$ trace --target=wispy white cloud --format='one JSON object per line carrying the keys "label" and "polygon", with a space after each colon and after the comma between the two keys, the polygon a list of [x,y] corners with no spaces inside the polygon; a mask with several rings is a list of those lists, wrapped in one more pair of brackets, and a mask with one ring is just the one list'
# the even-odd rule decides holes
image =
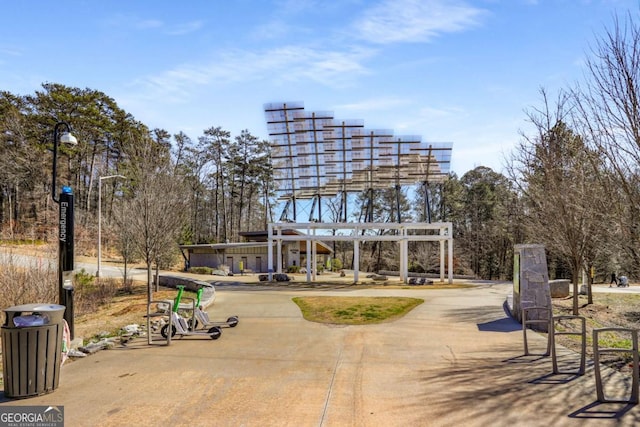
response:
{"label": "wispy white cloud", "polygon": [[159,28],[163,27],[164,23],[162,21],[154,19],[148,19],[144,20],[139,20],[134,22],[134,26],[136,29],[140,29],[142,30]]}
{"label": "wispy white cloud", "polygon": [[411,104],[411,100],[401,98],[389,97],[382,97],[380,98],[370,98],[358,102],[347,104],[338,105],[332,108],[338,111],[344,111],[348,112],[352,111],[356,112],[377,111],[382,111],[400,107],[405,107]]}
{"label": "wispy white cloud", "polygon": [[165,24],[161,20],[150,18],[141,18],[128,14],[117,13],[110,15],[102,20],[102,25],[112,29],[116,29],[120,31],[123,29],[128,30],[145,30],[161,28]]}
{"label": "wispy white cloud", "polygon": [[257,40],[269,40],[286,37],[292,35],[298,38],[306,36],[311,36],[325,40],[335,33],[342,33],[342,29],[336,30],[332,23],[327,24],[325,20],[327,16],[334,16],[334,14],[345,14],[345,10],[352,3],[359,5],[362,0],[341,0],[337,2],[322,0],[276,0],[269,16],[264,17],[263,24],[255,27],[250,35]]}
{"label": "wispy white cloud", "polygon": [[12,47],[4,46],[0,46],[0,55],[15,56],[20,56],[22,55],[22,51],[20,49]]}
{"label": "wispy white cloud", "polygon": [[321,7],[318,0],[278,0],[274,2],[278,8],[279,13],[295,14],[307,11],[315,7]]}
{"label": "wispy white cloud", "polygon": [[438,108],[432,106],[428,106],[417,109],[415,114],[413,114],[407,119],[398,124],[398,126],[405,129],[418,128],[423,127],[430,124],[442,122],[444,120],[455,120],[467,114],[464,109],[458,106],[450,106]]}
{"label": "wispy white cloud", "polygon": [[309,80],[327,86],[345,86],[356,76],[367,74],[368,70],[363,64],[364,60],[372,55],[372,49],[353,49],[342,51],[334,51],[317,49],[301,46],[289,45],[261,52],[234,51],[221,55],[221,62],[217,62],[211,65],[210,71],[212,76],[227,82],[238,82],[248,80],[259,80],[267,77],[276,82]]}
{"label": "wispy white cloud", "polygon": [[[398,109],[398,111],[404,111],[404,114],[396,114],[393,118],[392,127],[399,133],[418,133],[429,139],[435,136],[439,139],[442,138],[437,129],[456,127],[468,119],[469,113],[462,107],[455,105],[449,105],[440,107],[434,106],[430,106],[416,107],[408,109],[406,107]],[[444,140],[451,141],[453,136],[444,137]],[[422,103],[414,100],[413,105]]]}
{"label": "wispy white cloud", "polygon": [[463,108],[455,106],[443,108],[428,107],[424,107],[419,110],[419,117],[423,120],[427,119],[430,120],[436,120],[445,117],[455,117],[465,112]]}
{"label": "wispy white cloud", "polygon": [[205,63],[185,64],[157,74],[143,77],[133,82],[132,86],[140,89],[128,95],[148,98],[169,99],[175,102],[184,102],[205,86],[225,85],[246,82],[255,82],[267,78],[276,83],[308,81],[331,87],[348,87],[356,78],[369,72],[364,64],[365,60],[375,53],[372,49],[355,48],[343,51],[330,51],[298,46],[285,46],[261,52],[253,52],[242,50],[228,51]]}
{"label": "wispy white cloud", "polygon": [[487,12],[461,1],[441,0],[383,0],[375,6],[365,11],[361,18],[354,23],[353,28],[357,37],[372,43],[385,44],[403,42],[427,42],[443,33],[457,32],[478,26]]}
{"label": "wispy white cloud", "polygon": [[285,36],[289,33],[291,26],[281,20],[273,20],[268,22],[253,29],[251,33],[251,37],[255,40],[264,40],[281,38]]}
{"label": "wispy white cloud", "polygon": [[177,25],[173,28],[168,30],[167,33],[171,35],[184,35],[192,33],[197,31],[201,29],[204,25],[203,21],[197,20],[198,21],[193,21]]}
{"label": "wispy white cloud", "polygon": [[186,35],[200,30],[204,25],[204,21],[200,20],[194,20],[182,23],[170,22],[166,22],[162,20],[153,18],[141,18],[136,16],[120,14],[115,14],[104,21],[105,25],[121,30],[126,29],[138,31],[159,30],[169,35]]}

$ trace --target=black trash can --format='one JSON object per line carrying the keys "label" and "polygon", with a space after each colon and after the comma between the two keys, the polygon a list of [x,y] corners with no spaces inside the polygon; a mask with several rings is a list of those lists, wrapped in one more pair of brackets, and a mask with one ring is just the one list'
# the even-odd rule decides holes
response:
{"label": "black trash can", "polygon": [[5,315],[5,321],[1,329],[2,343],[4,393],[6,397],[17,398],[31,397],[48,393],[56,389],[59,383],[60,369],[62,357],[62,345],[64,326],[63,318],[65,307],[61,305],[51,304],[25,304],[4,309]]}

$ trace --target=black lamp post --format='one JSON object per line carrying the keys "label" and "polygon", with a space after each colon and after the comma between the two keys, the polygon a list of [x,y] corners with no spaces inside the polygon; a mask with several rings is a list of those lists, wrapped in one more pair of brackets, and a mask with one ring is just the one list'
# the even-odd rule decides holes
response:
{"label": "black lamp post", "polygon": [[[66,185],[62,187],[59,197],[56,197],[57,155],[59,142],[71,145],[77,145],[77,140],[71,133],[71,126],[65,122],[58,122],[54,127],[52,181],[51,193],[53,201],[59,205],[59,253],[58,276],[59,304],[66,307],[64,317],[68,324],[72,340],[74,336],[73,282],[72,282],[74,266],[74,199],[72,189]],[[59,134],[61,128],[67,128],[63,133]]]}

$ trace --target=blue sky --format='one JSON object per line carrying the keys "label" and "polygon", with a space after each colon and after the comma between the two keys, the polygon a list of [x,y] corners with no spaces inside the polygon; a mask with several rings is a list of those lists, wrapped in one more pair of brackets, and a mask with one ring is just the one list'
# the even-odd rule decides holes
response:
{"label": "blue sky", "polygon": [[307,110],[332,111],[337,119],[362,119],[367,129],[393,129],[396,135],[421,135],[423,141],[453,143],[451,169],[460,175],[480,164],[502,172],[504,160],[527,127],[525,110],[540,104],[539,88],[543,87],[551,94],[583,78],[585,57],[605,28],[610,28],[614,16],[629,13],[638,16],[638,0],[314,0],[150,1],[35,0],[27,2],[0,0],[0,89],[21,95],[32,94],[46,81],[102,91],[143,123],[175,133],[183,131],[195,141],[205,128],[220,126],[237,136],[244,128],[260,138],[268,138],[262,105],[269,102],[303,101]]}

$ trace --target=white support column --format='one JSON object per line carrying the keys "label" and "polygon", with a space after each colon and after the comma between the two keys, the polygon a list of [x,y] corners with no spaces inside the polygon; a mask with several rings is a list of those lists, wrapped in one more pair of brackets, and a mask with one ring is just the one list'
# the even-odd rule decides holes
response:
{"label": "white support column", "polygon": [[400,282],[401,282],[405,279],[403,279],[404,269],[403,262],[404,258],[402,241],[398,241],[397,244],[397,249],[399,256],[399,261],[398,266],[399,264],[398,273],[398,277]]}
{"label": "white support column", "polygon": [[440,248],[440,282],[444,282],[445,274],[445,242],[446,241],[442,240],[439,242]]}
{"label": "white support column", "polygon": [[441,237],[439,241],[440,251],[440,282],[444,283],[445,271],[445,240],[442,240],[444,237],[444,228],[440,228],[439,233]]}
{"label": "white support column", "polygon": [[307,279],[307,283],[311,282],[311,252],[311,241],[308,237],[306,240],[306,268],[307,270],[306,275]]}
{"label": "white support column", "polygon": [[[312,240],[311,252],[312,256],[312,272],[313,270],[312,279],[314,283],[317,279],[317,242],[314,240]],[[312,234],[315,236],[316,232],[316,230],[314,227]]]}
{"label": "white support column", "polygon": [[282,273],[282,241],[281,239],[277,239],[277,261],[276,272],[280,274]]}
{"label": "white support column", "polygon": [[408,283],[408,276],[409,278],[408,271],[408,239],[404,238],[401,243],[403,247],[403,254],[404,258],[403,265],[403,281],[404,283]]}
{"label": "white support column", "polygon": [[451,284],[453,283],[453,239],[451,235],[449,235],[448,244],[448,283]]}
{"label": "white support column", "polygon": [[354,241],[354,259],[353,263],[354,277],[354,284],[358,282],[359,278],[359,246],[360,242],[357,238]]}
{"label": "white support column", "polygon": [[403,281],[403,274],[404,270],[403,263],[404,257],[403,253],[403,249],[404,249],[401,241],[397,241],[399,256],[399,269],[398,267],[399,279],[401,281]]}
{"label": "white support column", "polygon": [[270,222],[268,225],[268,262],[267,266],[268,272],[268,280],[271,281],[273,280],[273,270],[274,272],[273,265],[273,230],[272,225]]}

